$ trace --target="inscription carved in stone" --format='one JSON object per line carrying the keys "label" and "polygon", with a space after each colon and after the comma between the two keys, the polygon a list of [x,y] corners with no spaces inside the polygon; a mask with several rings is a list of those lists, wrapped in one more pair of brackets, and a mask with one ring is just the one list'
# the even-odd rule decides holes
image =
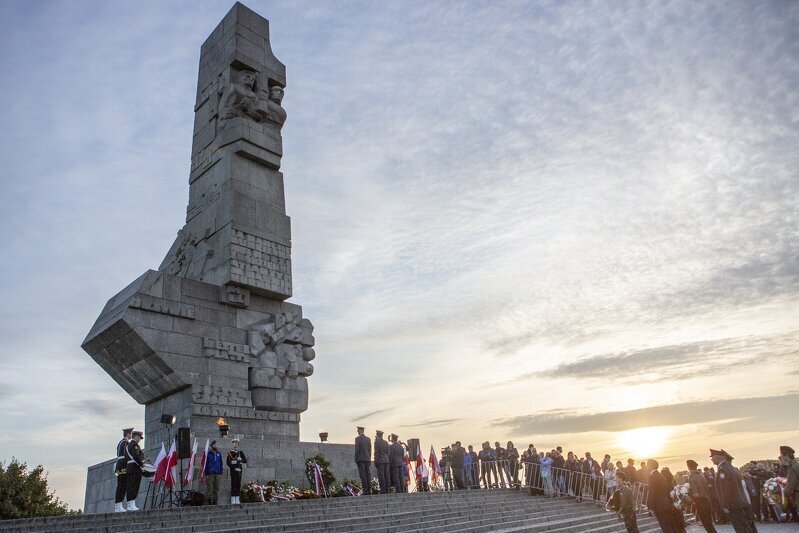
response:
{"label": "inscription carved in stone", "polygon": [[251,349],[249,345],[245,344],[238,344],[219,340],[208,337],[203,337],[203,348],[204,354],[208,357],[212,357],[222,359],[226,359],[239,362],[249,363],[251,358]]}
{"label": "inscription carved in stone", "polygon": [[149,311],[179,317],[190,319],[196,319],[196,308],[195,306],[149,296],[141,295],[133,298],[127,307]]}
{"label": "inscription carved in stone", "polygon": [[291,270],[290,247],[237,230],[233,230],[231,246],[231,256],[230,269],[232,281],[260,288],[265,290],[282,294],[291,291]]}

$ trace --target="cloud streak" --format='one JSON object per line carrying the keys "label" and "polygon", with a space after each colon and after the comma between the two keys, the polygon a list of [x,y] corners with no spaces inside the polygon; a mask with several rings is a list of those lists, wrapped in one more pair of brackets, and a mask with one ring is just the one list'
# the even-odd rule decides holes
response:
{"label": "cloud streak", "polygon": [[662,426],[677,426],[689,424],[711,424],[723,420],[734,420],[722,426],[715,425],[716,430],[727,429],[747,430],[753,428],[763,431],[783,431],[787,429],[781,413],[791,412],[799,400],[799,392],[784,395],[687,402],[635,410],[591,413],[565,412],[538,414],[492,420],[492,425],[516,433],[544,435],[555,434],[571,434],[598,431],[618,432],[641,427]]}

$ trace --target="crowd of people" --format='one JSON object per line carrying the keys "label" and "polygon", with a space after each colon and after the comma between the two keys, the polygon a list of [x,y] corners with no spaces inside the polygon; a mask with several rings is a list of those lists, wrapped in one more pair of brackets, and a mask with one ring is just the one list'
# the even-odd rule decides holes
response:
{"label": "crowd of people", "polygon": [[[711,466],[700,467],[694,459],[686,461],[687,470],[674,473],[654,459],[638,462],[631,458],[613,461],[608,453],[599,462],[589,451],[580,456],[559,446],[548,451],[538,451],[532,443],[521,453],[510,440],[503,448],[500,442],[483,442],[478,452],[471,444],[465,447],[458,441],[441,450],[440,460],[432,454],[428,460],[419,459],[429,465],[433,481],[439,473],[443,490],[491,489],[499,488],[528,489],[532,495],[585,499],[607,503],[608,508],[618,512],[629,533],[638,532],[636,513],[644,510],[655,517],[664,533],[680,533],[686,530],[686,514],[695,516],[708,532],[716,532],[715,524],[731,523],[736,533],[757,532],[756,522],[799,521],[796,504],[799,499],[799,464],[791,447],[781,445],[779,461],[767,463],[752,462],[740,469],[732,465],[733,457],[724,450],[710,450]],[[374,462],[378,475],[378,492],[405,492],[404,479],[411,479],[408,462],[402,462],[406,446],[392,433],[390,446],[382,438],[384,432],[378,431],[375,439]],[[364,428],[357,427],[355,459],[366,495],[370,493],[371,440],[364,435]],[[782,479],[787,511],[784,515],[767,498],[763,488],[766,480]],[[417,491],[429,490],[426,470],[417,469]]]}

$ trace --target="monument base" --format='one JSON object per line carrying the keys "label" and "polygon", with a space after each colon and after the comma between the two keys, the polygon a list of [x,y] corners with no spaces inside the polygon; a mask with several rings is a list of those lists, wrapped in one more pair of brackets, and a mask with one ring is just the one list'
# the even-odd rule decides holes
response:
{"label": "monument base", "polygon": [[[331,470],[339,481],[346,479],[359,479],[354,459],[354,445],[345,444],[317,443],[279,440],[259,443],[242,440],[241,447],[252,463],[254,458],[261,466],[245,468],[242,486],[254,480],[264,483],[271,480],[288,481],[301,489],[311,488],[305,476],[305,460],[321,453],[331,464]],[[108,460],[88,468],[84,508],[84,513],[88,514],[113,512],[116,481],[113,470],[115,460]],[[219,504],[230,503],[230,478],[226,467],[220,485]],[[151,480],[143,479],[136,505],[143,509],[145,496]],[[199,476],[195,476],[194,482],[187,488],[204,493],[206,485],[199,483]],[[224,453],[229,447],[229,439],[218,439],[221,445],[220,450]],[[184,470],[188,465],[188,460],[183,460]]]}

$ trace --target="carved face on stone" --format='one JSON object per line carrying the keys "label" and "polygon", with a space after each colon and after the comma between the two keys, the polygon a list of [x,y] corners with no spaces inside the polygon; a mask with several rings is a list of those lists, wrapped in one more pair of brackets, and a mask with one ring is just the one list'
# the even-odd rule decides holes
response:
{"label": "carved face on stone", "polygon": [[238,79],[239,83],[251,89],[254,87],[255,81],[255,73],[251,71],[245,71],[239,71]]}
{"label": "carved face on stone", "polygon": [[278,86],[274,86],[270,88],[270,94],[269,99],[279,104],[281,103],[284,96],[284,89]]}

